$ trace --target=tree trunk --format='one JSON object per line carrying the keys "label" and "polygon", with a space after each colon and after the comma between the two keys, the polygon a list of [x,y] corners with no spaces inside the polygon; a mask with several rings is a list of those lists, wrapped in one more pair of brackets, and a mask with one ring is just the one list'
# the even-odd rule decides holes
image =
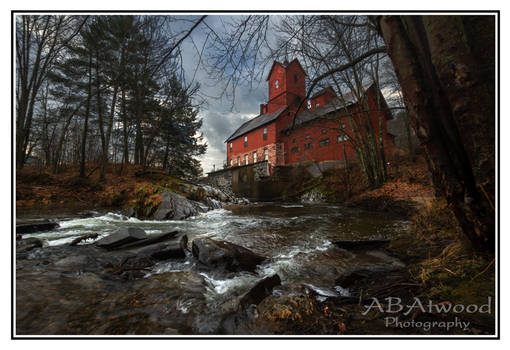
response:
{"label": "tree trunk", "polygon": [[[494,126],[494,112],[485,108],[486,104],[480,107],[480,99],[467,99],[459,94],[468,93],[469,87],[477,87],[475,68],[469,65],[469,52],[464,50],[461,36],[462,30],[454,24],[445,24],[443,16],[430,16],[425,19],[421,16],[383,16],[378,18],[378,24],[397,74],[415,131],[425,148],[436,189],[447,198],[464,233],[472,243],[473,248],[479,251],[494,251],[495,233],[495,222],[494,211],[488,199],[484,198],[476,182],[474,172],[478,165],[475,160],[481,157],[483,161],[490,158],[489,136],[484,134],[485,130]],[[494,180],[494,171],[487,170],[483,178],[491,184]],[[473,125],[484,125],[484,132],[477,133],[472,130]],[[485,154],[479,156],[471,153],[481,151]],[[473,121],[466,121],[467,116],[477,119]],[[473,143],[465,145],[471,138]],[[448,38],[444,37],[444,33],[449,33]]]}
{"label": "tree trunk", "polygon": [[98,118],[98,123],[100,135],[101,143],[101,163],[100,176],[99,180],[104,182],[105,178],[105,169],[104,165],[105,161],[105,148],[107,148],[105,137],[104,126],[103,113],[102,108],[101,85],[99,74],[99,55],[97,51],[96,52],[96,85],[97,108]]}
{"label": "tree trunk", "polygon": [[82,138],[81,147],[80,172],[80,177],[84,178],[85,176],[86,149],[86,144],[88,129],[88,123],[90,111],[90,105],[92,94],[92,57],[90,54],[89,59],[89,66],[88,73],[89,77],[88,82],[88,92],[86,105],[85,118],[84,122]]}
{"label": "tree trunk", "polygon": [[126,108],[125,91],[126,90],[122,89],[121,99],[122,107],[122,113],[123,135],[123,164],[127,165],[128,163],[129,165],[129,158],[128,129],[128,121]]}

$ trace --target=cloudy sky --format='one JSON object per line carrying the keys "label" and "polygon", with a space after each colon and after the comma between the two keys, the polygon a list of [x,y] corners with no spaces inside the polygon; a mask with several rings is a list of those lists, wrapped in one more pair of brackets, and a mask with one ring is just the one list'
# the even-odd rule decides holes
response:
{"label": "cloudy sky", "polygon": [[[214,164],[217,169],[222,168],[226,157],[226,145],[224,141],[245,121],[258,115],[259,105],[267,100],[267,82],[255,82],[250,89],[247,82],[237,87],[235,99],[225,97],[221,98],[214,98],[221,95],[225,81],[211,79],[203,63],[199,65],[199,55],[196,48],[201,49],[201,45],[204,41],[207,32],[203,30],[197,30],[192,34],[192,38],[185,41],[182,46],[183,64],[186,77],[189,82],[193,79],[201,84],[200,95],[205,102],[201,108],[199,116],[203,119],[202,131],[208,146],[206,154],[200,157],[204,173],[212,171]],[[208,16],[205,20],[210,27],[222,27],[222,21],[228,20],[230,16]]]}
{"label": "cloudy sky", "polygon": [[[201,162],[204,173],[212,171],[214,166],[216,170],[221,169],[226,158],[226,145],[224,141],[244,122],[258,115],[259,111],[259,104],[267,102],[268,88],[265,79],[271,66],[272,62],[268,62],[265,67],[260,68],[264,70],[260,81],[254,81],[244,80],[244,84],[239,84],[236,89],[235,99],[225,97],[218,98],[222,93],[227,77],[219,78],[213,78],[208,73],[206,64],[199,58],[205,40],[211,29],[220,34],[226,32],[225,23],[231,21],[233,16],[209,15],[205,20],[206,24],[202,23],[181,46],[183,67],[187,83],[196,82],[200,83],[200,99],[206,102],[201,106],[199,115],[203,121],[202,131],[208,146],[207,153],[199,158]],[[182,16],[187,20],[178,25],[185,32],[200,16]],[[389,104],[392,98],[389,94],[395,94],[388,90],[382,90]],[[207,56],[211,49],[206,44],[203,57]],[[270,19],[274,23],[279,21],[280,16],[275,16]],[[276,38],[268,33],[268,40],[272,42]],[[296,57],[288,57],[289,61]]]}

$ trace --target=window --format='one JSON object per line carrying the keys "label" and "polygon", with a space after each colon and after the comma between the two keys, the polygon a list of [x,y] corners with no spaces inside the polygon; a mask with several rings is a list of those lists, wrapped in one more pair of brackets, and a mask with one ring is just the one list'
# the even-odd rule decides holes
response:
{"label": "window", "polygon": [[237,160],[237,164],[239,167],[240,163],[240,158],[238,155]]}
{"label": "window", "polygon": [[348,136],[346,135],[342,135],[337,137],[337,142],[341,142],[346,141],[348,140]]}
{"label": "window", "polygon": [[233,166],[233,159],[230,159],[230,166]]}
{"label": "window", "polygon": [[275,89],[278,89],[279,87],[279,81],[277,80],[275,80]]}
{"label": "window", "polygon": [[255,152],[253,152],[253,163],[256,163],[257,161],[257,153]]}
{"label": "window", "polygon": [[324,134],[328,133],[327,132],[327,129],[322,129],[321,133]]}
{"label": "window", "polygon": [[305,150],[312,149],[312,144],[311,142],[309,143],[304,144],[304,148]]}
{"label": "window", "polygon": [[291,149],[291,153],[295,153],[299,152],[299,147],[294,147]]}
{"label": "window", "polygon": [[312,100],[308,100],[307,103],[307,108],[310,109],[311,109],[312,106],[311,101]]}
{"label": "window", "polygon": [[308,134],[304,137],[307,139],[310,139],[311,138],[310,134]]}
{"label": "window", "polygon": [[234,151],[233,150],[233,145],[234,144],[230,143],[230,152]]}
{"label": "window", "polygon": [[343,122],[341,125],[342,130],[343,128],[344,130],[346,126]]}
{"label": "window", "polygon": [[245,156],[245,164],[249,164],[249,158],[247,154]]}
{"label": "window", "polygon": [[267,140],[267,127],[263,129],[263,140]]}
{"label": "window", "polygon": [[324,146],[329,145],[330,141],[329,143],[329,138],[325,138],[327,139],[320,140],[319,144],[320,146]]}
{"label": "window", "polygon": [[264,160],[268,160],[268,149],[264,149]]}
{"label": "window", "polygon": [[246,135],[244,138],[244,146],[247,147],[248,145],[248,138]]}
{"label": "window", "polygon": [[292,143],[296,143],[296,139],[294,139],[296,138],[292,139]]}
{"label": "window", "polygon": [[315,108],[317,108],[321,105],[319,103],[316,103]]}

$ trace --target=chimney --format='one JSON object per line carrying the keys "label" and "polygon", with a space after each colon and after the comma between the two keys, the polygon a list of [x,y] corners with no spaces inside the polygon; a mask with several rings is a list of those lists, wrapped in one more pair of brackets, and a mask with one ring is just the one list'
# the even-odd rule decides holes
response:
{"label": "chimney", "polygon": [[261,115],[266,113],[267,107],[266,109],[267,105],[263,104],[260,104],[260,113]]}

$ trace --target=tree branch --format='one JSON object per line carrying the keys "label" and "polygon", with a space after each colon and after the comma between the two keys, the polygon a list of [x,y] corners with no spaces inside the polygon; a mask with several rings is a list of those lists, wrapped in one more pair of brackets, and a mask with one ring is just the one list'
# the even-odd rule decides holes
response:
{"label": "tree branch", "polygon": [[[305,101],[309,99],[311,93],[315,87],[318,83],[320,81],[324,79],[333,74],[341,72],[356,65],[356,64],[373,55],[379,53],[386,53],[386,46],[382,46],[368,51],[360,56],[354,59],[350,62],[328,71],[315,78],[311,83],[311,85],[305,97],[298,106],[296,114],[298,113],[302,106]],[[291,129],[294,127],[295,119],[294,117],[292,124]]]}

